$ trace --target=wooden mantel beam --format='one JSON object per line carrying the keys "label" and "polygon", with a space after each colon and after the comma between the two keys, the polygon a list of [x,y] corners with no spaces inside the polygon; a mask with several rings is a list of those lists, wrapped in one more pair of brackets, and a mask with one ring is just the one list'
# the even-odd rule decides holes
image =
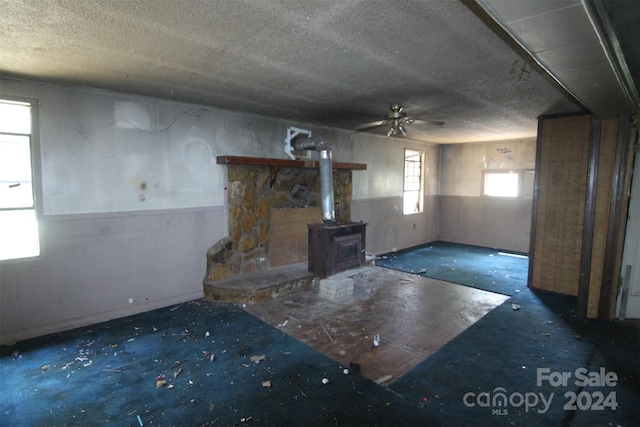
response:
{"label": "wooden mantel beam", "polygon": [[[238,156],[217,156],[217,164],[226,165],[268,166],[277,168],[282,167],[307,168],[319,168],[319,162],[314,160],[301,160],[283,159],[265,158]],[[367,170],[367,164],[354,163],[332,162],[333,169]]]}

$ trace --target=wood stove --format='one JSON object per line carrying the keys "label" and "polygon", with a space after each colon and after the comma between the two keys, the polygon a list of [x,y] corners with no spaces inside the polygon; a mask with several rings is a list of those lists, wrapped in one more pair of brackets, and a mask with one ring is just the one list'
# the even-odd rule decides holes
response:
{"label": "wood stove", "polygon": [[340,222],[324,224],[318,223],[308,225],[308,237],[309,241],[308,252],[308,264],[309,272],[320,278],[326,278],[339,272],[364,265],[365,261],[366,223],[356,222]]}

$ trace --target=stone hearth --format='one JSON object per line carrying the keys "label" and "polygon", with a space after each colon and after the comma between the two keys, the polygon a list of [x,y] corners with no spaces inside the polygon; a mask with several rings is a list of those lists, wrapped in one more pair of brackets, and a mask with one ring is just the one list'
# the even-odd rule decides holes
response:
{"label": "stone hearth", "polygon": [[[320,192],[319,171],[314,162],[271,159],[232,158],[230,162],[226,156],[222,162],[220,157],[217,162],[227,165],[228,228],[230,234],[212,246],[207,253],[207,272],[204,280],[205,285],[221,281],[229,281],[239,277],[253,275],[275,267],[272,262],[271,245],[272,230],[271,225],[272,214],[275,210],[319,207]],[[334,199],[340,206],[338,219],[348,221],[351,215],[352,169],[365,169],[366,165],[334,163],[333,175]],[[321,212],[317,208],[318,218],[314,222],[321,222]],[[306,223],[303,237],[306,249]],[[293,257],[292,263],[299,262]]]}

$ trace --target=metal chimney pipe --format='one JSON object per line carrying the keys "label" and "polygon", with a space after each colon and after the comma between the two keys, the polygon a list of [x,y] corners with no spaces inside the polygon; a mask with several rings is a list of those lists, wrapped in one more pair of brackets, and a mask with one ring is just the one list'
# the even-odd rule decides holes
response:
{"label": "metal chimney pipe", "polygon": [[321,203],[323,219],[323,223],[335,223],[334,199],[333,188],[332,163],[332,154],[329,145],[322,139],[317,136],[312,138],[306,138],[294,141],[294,147],[299,150],[308,150],[313,149],[319,151],[320,157],[319,165],[320,187]]}

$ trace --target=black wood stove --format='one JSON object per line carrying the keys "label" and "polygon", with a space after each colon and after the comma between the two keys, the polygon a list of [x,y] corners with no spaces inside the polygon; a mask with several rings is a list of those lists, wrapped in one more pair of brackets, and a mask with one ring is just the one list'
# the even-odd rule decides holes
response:
{"label": "black wood stove", "polygon": [[320,278],[325,278],[345,270],[359,267],[365,264],[366,223],[358,222],[339,222],[327,224],[317,223],[308,225],[308,264],[309,272]]}

